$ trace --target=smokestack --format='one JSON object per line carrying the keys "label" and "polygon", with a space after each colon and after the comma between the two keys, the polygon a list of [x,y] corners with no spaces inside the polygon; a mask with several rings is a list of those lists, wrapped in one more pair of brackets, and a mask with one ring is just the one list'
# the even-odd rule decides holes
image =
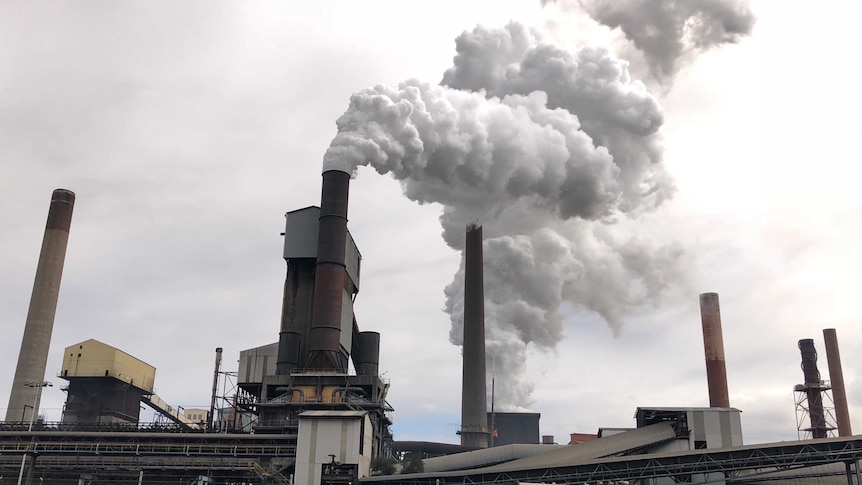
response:
{"label": "smokestack", "polygon": [[217,396],[219,375],[222,361],[222,354],[223,350],[221,346],[215,349],[216,354],[214,368],[214,377],[211,398],[211,404],[208,418],[207,427],[208,432],[213,430],[215,408]]}
{"label": "smokestack", "polygon": [[487,422],[485,353],[484,308],[482,227],[476,224],[469,224],[466,231],[464,304],[462,388],[461,445],[482,448],[488,447],[489,432]]}
{"label": "smokestack", "polygon": [[[39,407],[39,387],[27,387],[28,383],[43,382],[56,309],[75,198],[75,193],[65,189],[57,189],[53,191],[26,322],[6,415],[6,421],[29,421]],[[25,409],[30,407],[30,415],[26,414]]]}
{"label": "smokestack", "polygon": [[350,174],[339,170],[329,170],[323,173],[323,178],[319,224],[317,260],[315,268],[315,281],[312,308],[312,324],[309,333],[309,352],[306,367],[311,369],[347,371],[347,355],[341,351],[340,341],[343,297],[345,285],[345,263],[344,259],[347,231],[348,194]]}
{"label": "smokestack", "polygon": [[801,365],[804,376],[804,388],[806,393],[808,404],[808,412],[810,417],[812,438],[823,438],[827,437],[827,428],[823,406],[821,393],[823,388],[819,371],[817,367],[817,353],[815,348],[813,339],[801,339],[798,343],[801,354],[802,361]]}
{"label": "smokestack", "polygon": [[702,322],[702,328],[709,395],[710,407],[730,408],[723,341],[718,293],[704,293],[699,296]]}
{"label": "smokestack", "polygon": [[830,379],[833,393],[833,398],[835,409],[839,437],[852,436],[851,425],[841,362],[836,330],[832,328],[823,330],[824,340]]}

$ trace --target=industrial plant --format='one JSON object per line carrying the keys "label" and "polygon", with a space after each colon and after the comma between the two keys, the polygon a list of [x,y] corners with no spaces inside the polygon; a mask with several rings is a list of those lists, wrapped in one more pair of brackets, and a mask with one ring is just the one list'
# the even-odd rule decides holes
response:
{"label": "industrial plant", "polygon": [[[391,431],[393,406],[387,399],[390,384],[379,372],[381,347],[387,336],[363,326],[353,307],[361,286],[361,253],[348,228],[348,196],[351,173],[335,169],[323,171],[320,204],[286,212],[283,257],[287,265],[280,327],[256,347],[240,350],[235,390],[225,406],[217,402],[223,348],[214,349],[213,390],[209,409],[180,409],[155,394],[156,368],[145,361],[153,356],[124,353],[121,343],[90,339],[65,345],[59,378],[67,397],[61,422],[44,422],[39,417],[41,391],[49,385],[45,373],[75,199],[74,192],[58,188],[52,196],[27,319],[4,422],[0,424],[0,475],[5,483],[85,484],[146,483],[346,485],[351,484],[562,484],[803,483],[817,476],[818,483],[862,484],[862,439],[852,435],[836,330],[822,330],[830,380],[824,380],[818,370],[816,343],[811,337],[799,340],[803,382],[795,386],[799,441],[745,445],[741,410],[733,407],[728,387],[719,298],[715,292],[699,295],[709,407],[636,407],[634,428],[608,428],[597,422],[594,434],[572,433],[569,444],[556,444],[553,437],[541,435],[539,412],[498,412],[489,397],[485,342],[482,226],[476,222],[465,227],[463,347],[459,444],[396,440]],[[156,423],[141,422],[141,407],[149,407],[161,417]]]}

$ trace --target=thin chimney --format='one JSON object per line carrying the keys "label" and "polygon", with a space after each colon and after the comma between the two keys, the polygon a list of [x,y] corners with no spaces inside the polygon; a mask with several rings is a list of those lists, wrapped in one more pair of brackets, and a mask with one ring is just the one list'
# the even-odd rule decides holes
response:
{"label": "thin chimney", "polygon": [[838,342],[835,328],[823,329],[824,341],[836,415],[838,433],[840,437],[848,436],[852,436],[852,432],[845,386],[844,381]]}
{"label": "thin chimney", "polygon": [[699,296],[702,321],[702,326],[709,395],[710,407],[730,407],[725,360],[718,293],[704,293]]}
{"label": "thin chimney", "polygon": [[487,422],[484,309],[482,227],[475,224],[467,225],[465,252],[465,272],[462,379],[462,424],[460,432],[462,445],[481,448],[487,448],[489,433]]}

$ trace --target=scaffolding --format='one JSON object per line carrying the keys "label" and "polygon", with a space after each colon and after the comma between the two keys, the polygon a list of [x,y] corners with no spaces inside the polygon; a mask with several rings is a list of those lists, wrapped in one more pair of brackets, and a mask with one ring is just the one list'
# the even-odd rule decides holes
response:
{"label": "scaffolding", "polygon": [[[821,380],[817,382],[794,385],[794,402],[798,440],[814,439],[815,431],[824,432],[826,437],[835,437],[837,428],[834,410],[834,403],[831,391],[831,381]],[[819,406],[822,410],[821,416],[810,412],[810,397],[819,395]]]}

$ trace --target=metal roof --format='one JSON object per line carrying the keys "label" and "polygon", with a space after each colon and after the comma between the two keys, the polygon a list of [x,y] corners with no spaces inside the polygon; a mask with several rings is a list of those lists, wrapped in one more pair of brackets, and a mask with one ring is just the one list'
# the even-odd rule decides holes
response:
{"label": "metal roof", "polygon": [[483,469],[483,471],[494,472],[552,467],[582,463],[598,458],[617,455],[625,452],[639,449],[676,438],[676,433],[671,423],[658,423],[630,431],[586,442],[578,445],[564,446],[559,449],[538,455],[520,459]]}
{"label": "metal roof", "polygon": [[[387,483],[393,485],[424,483],[433,483],[436,478],[446,479],[447,483],[510,483],[517,480],[526,481],[549,481],[573,483],[594,482],[601,480],[642,480],[651,478],[710,473],[738,474],[742,470],[772,470],[794,468],[799,472],[798,477],[815,477],[833,472],[814,468],[807,473],[804,468],[838,463],[853,462],[862,459],[862,435],[842,438],[831,438],[729,447],[716,449],[693,450],[600,458],[583,463],[571,463],[549,468],[497,471],[499,467],[471,470],[372,477],[360,479],[360,483]],[[591,442],[570,448],[587,446]],[[611,436],[594,441],[609,440]],[[809,478],[807,482],[793,483],[812,483]]]}
{"label": "metal roof", "polygon": [[[414,480],[418,481],[440,477],[464,477],[470,475],[491,475],[576,465],[588,463],[597,458],[608,457],[639,449],[676,438],[676,433],[671,424],[664,422],[576,445],[554,447],[546,445],[552,451],[486,467],[466,470],[429,472],[399,476],[406,480]],[[379,481],[384,482],[393,480],[392,476],[362,478],[362,483]]]}
{"label": "metal roof", "polygon": [[516,444],[506,445],[427,459],[423,460],[423,471],[432,472],[474,468],[481,466],[488,466],[547,452],[566,446],[563,445]]}

